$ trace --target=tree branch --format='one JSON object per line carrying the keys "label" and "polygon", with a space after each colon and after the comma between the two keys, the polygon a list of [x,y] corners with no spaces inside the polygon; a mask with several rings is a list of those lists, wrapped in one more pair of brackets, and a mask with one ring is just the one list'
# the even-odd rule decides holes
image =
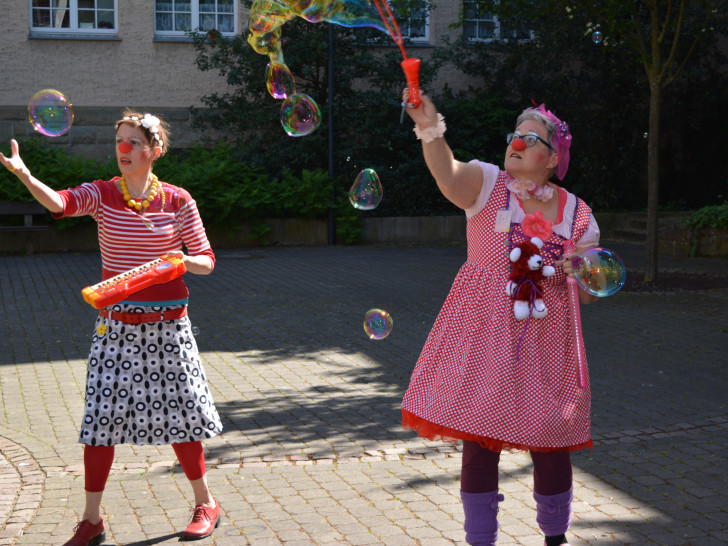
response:
{"label": "tree branch", "polygon": [[[681,0],[678,12],[677,24],[675,30],[669,55],[660,69],[660,72],[658,82],[664,87],[662,82],[670,79],[674,79],[673,76],[667,76],[668,73],[672,74],[670,70],[675,58],[678,43],[679,43],[685,7],[685,0]],[[663,29],[664,32],[667,29]],[[700,32],[698,34],[699,37]]]}
{"label": "tree branch", "polygon": [[634,3],[632,6],[632,19],[636,37],[636,41],[631,43],[639,53],[643,59],[643,63],[647,68],[647,62],[648,54],[647,47],[639,18],[639,14]]}
{"label": "tree branch", "polygon": [[710,7],[708,7],[702,28],[697,30],[698,32],[693,41],[688,51],[684,56],[680,64],[677,69],[670,73],[663,83],[663,88],[667,86],[681,75],[688,61],[691,57],[695,49],[703,34],[702,30],[708,27],[713,16],[718,11],[719,7],[725,0],[718,0]]}
{"label": "tree branch", "polygon": [[[667,10],[661,32],[658,40],[660,44],[662,43],[665,38],[667,31],[669,27],[669,23],[671,19],[672,5],[672,0],[668,0]],[[681,6],[680,13],[682,13],[682,9],[684,6],[684,0],[681,0]],[[679,21],[678,24],[679,27]]]}

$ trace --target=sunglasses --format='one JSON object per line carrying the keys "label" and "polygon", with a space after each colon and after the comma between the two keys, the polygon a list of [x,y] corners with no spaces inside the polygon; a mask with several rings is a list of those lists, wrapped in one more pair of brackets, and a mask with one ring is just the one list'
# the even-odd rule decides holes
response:
{"label": "sunglasses", "polygon": [[520,139],[524,141],[527,147],[533,147],[536,143],[540,141],[550,149],[555,152],[554,148],[547,142],[534,133],[531,133],[524,135],[515,132],[513,133],[509,133],[506,138],[508,145],[515,139]]}

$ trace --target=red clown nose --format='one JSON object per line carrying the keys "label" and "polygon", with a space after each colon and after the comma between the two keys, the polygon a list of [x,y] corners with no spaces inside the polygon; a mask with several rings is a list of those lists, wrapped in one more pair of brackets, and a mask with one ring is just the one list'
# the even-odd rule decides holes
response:
{"label": "red clown nose", "polygon": [[517,138],[512,141],[511,145],[514,151],[521,151],[525,149],[526,149],[527,145],[523,139]]}
{"label": "red clown nose", "polygon": [[126,154],[132,151],[132,145],[129,143],[124,141],[119,144],[119,150],[122,154]]}

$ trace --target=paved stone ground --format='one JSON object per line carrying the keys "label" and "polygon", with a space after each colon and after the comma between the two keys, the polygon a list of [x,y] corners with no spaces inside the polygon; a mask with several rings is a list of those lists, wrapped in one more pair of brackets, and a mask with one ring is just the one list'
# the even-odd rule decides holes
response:
{"label": "paved stone ground", "polygon": [[[192,316],[211,387],[226,430],[208,443],[209,482],[224,511],[222,526],[200,544],[230,545],[385,544],[464,544],[459,487],[460,448],[422,440],[399,427],[399,404],[420,349],[466,252],[462,247],[323,247],[254,249],[220,253],[214,275],[190,278]],[[571,544],[715,545],[728,543],[728,371],[728,289],[674,293],[621,293],[581,309],[592,378],[594,450],[574,454],[575,498]],[[75,442],[82,413],[85,366],[94,312],[80,297],[80,288],[98,281],[99,259],[95,254],[43,254],[0,258],[0,544],[61,544],[70,536],[83,508],[82,447]],[[175,544],[190,515],[192,492],[170,448],[120,446],[104,498],[109,545]],[[501,544],[540,545],[532,496],[532,471],[527,454],[503,454],[501,466]],[[369,341],[362,329],[363,314],[372,307],[387,309],[395,320],[394,332],[383,341]],[[665,260],[671,269],[723,271],[724,260]],[[616,249],[628,263],[639,260],[639,249],[622,245]]]}

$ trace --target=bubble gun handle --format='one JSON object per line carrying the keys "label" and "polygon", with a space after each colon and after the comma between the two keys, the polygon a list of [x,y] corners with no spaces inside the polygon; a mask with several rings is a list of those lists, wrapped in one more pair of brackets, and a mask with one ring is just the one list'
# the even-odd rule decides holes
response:
{"label": "bubble gun handle", "polygon": [[416,109],[421,104],[419,84],[419,72],[421,60],[417,58],[408,58],[401,62],[401,65],[405,74],[409,91],[409,97],[408,102],[412,104]]}
{"label": "bubble gun handle", "polygon": [[583,341],[581,323],[580,306],[577,281],[572,277],[567,277],[568,302],[569,310],[569,319],[572,337],[574,340],[574,350],[576,351],[577,365],[577,384],[579,388],[584,389],[587,385],[587,369],[585,349]]}
{"label": "bubble gun handle", "polygon": [[[571,332],[573,338],[577,361],[577,383],[579,388],[586,388],[587,384],[587,370],[586,357],[582,333],[580,307],[578,284],[574,277],[567,276],[567,287],[569,314],[569,320]],[[569,241],[564,246],[564,252],[565,256],[572,255],[575,251],[574,245]]]}

